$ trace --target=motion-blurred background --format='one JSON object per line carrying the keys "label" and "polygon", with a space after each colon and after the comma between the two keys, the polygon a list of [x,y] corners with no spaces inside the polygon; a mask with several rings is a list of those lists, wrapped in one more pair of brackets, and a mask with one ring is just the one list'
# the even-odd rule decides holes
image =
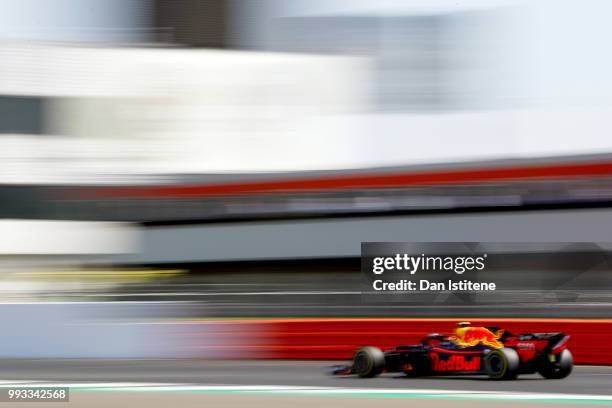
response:
{"label": "motion-blurred background", "polygon": [[[3,2],[0,23],[0,321],[4,326],[2,357],[233,357],[272,349],[269,332],[252,323],[247,330],[225,318],[332,317],[511,317],[610,318],[610,252],[597,244],[568,244],[578,242],[609,242],[612,234],[612,57],[610,47],[612,5],[609,1],[433,0],[86,0]],[[579,269],[586,254],[598,253],[585,268],[598,271],[585,288],[561,280],[555,293],[514,292],[493,297],[454,296],[432,299],[415,298],[401,305],[362,304],[359,265],[360,243],[364,241],[569,243],[545,247],[556,261],[545,268],[524,262],[526,252],[544,250],[536,246],[505,254],[511,266],[535,279],[546,279],[557,270]]]}

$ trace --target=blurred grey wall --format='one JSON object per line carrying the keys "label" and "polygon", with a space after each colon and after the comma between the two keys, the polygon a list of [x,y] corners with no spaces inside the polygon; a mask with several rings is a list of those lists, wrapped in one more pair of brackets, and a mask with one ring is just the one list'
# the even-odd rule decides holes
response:
{"label": "blurred grey wall", "polygon": [[0,323],[3,329],[0,351],[0,358],[130,358],[175,357],[180,356],[181,350],[171,331],[163,327],[152,324],[130,324],[126,316],[157,317],[155,313],[163,314],[163,310],[155,304],[81,303],[20,303],[20,304],[0,304]]}
{"label": "blurred grey wall", "polygon": [[612,229],[612,209],[594,209],[590,210],[512,211],[501,213],[457,214],[418,216],[390,216],[303,220],[272,221],[149,227],[142,230],[141,251],[137,253],[111,256],[112,261],[120,263],[144,263],[292,259],[346,257],[356,257],[360,256],[361,242],[595,242],[609,242]]}

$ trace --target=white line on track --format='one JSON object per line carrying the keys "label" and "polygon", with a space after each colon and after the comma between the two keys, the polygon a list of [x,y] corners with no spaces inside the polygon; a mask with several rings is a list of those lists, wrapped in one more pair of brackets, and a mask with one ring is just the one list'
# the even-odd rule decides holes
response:
{"label": "white line on track", "polygon": [[284,386],[270,385],[202,385],[163,383],[113,382],[54,383],[31,381],[0,380],[0,388],[49,387],[68,387],[75,391],[106,391],[123,392],[127,391],[144,392],[205,392],[228,393],[263,394],[282,394],[355,396],[382,397],[430,398],[453,399],[498,400],[558,401],[581,403],[601,403],[612,404],[612,395],[545,393],[482,391],[430,389],[407,389],[331,387]]}

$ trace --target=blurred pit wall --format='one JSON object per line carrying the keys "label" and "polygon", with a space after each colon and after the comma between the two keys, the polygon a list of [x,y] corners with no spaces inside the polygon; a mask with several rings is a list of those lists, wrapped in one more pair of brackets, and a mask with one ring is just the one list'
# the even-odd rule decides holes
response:
{"label": "blurred pit wall", "polygon": [[59,303],[0,303],[0,324],[3,329],[0,352],[0,358],[104,358],[108,359],[123,358],[131,359],[146,358],[239,358],[266,357],[265,349],[253,355],[253,349],[257,350],[264,328],[251,327],[246,336],[245,327],[214,322],[190,325],[178,320],[164,320],[163,317],[176,317],[181,315],[181,305],[152,302],[91,302]]}
{"label": "blurred pit wall", "polygon": [[[415,344],[429,332],[451,333],[457,319],[377,319],[349,318],[214,320],[198,320],[133,322],[127,316],[159,313],[154,304],[97,304],[30,304],[0,305],[0,321],[7,330],[3,335],[0,358],[96,358],[121,359],[158,358],[292,359],[349,360],[356,348],[368,344],[386,349],[402,344]],[[563,331],[571,336],[569,344],[577,364],[612,365],[612,350],[606,345],[612,338],[611,320],[541,319],[481,319],[471,320],[474,325],[497,325],[514,333]]]}

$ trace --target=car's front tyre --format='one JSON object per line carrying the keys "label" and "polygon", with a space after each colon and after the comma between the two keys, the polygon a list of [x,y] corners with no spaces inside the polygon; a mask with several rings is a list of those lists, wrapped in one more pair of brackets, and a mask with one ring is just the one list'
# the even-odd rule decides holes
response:
{"label": "car's front tyre", "polygon": [[382,373],[385,367],[385,360],[384,353],[379,348],[368,346],[370,347],[364,347],[356,351],[353,361],[353,371],[361,377],[366,378],[374,377]]}

